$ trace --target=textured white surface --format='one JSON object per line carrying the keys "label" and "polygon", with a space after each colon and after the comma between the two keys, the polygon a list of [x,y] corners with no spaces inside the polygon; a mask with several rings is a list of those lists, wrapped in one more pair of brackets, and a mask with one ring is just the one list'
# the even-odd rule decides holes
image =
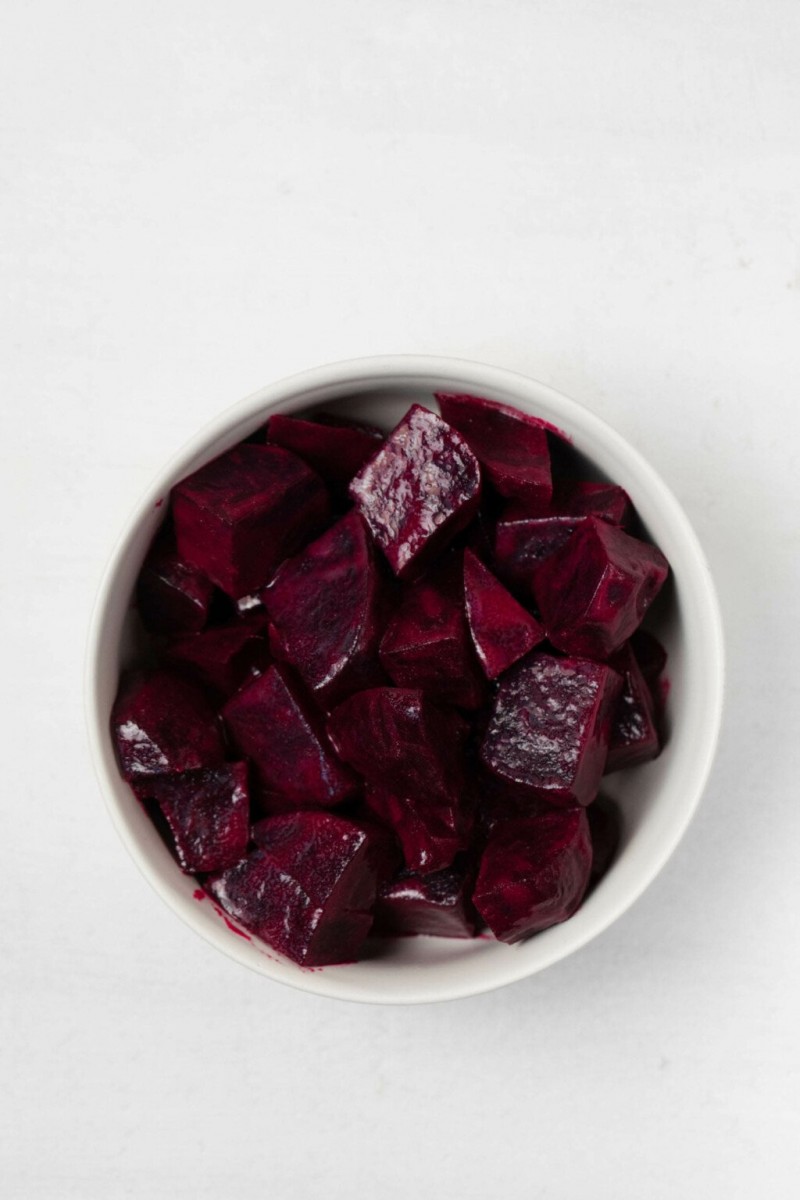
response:
{"label": "textured white surface", "polygon": [[[615,0],[309,2],[56,4],[5,5],[0,16],[0,205],[3,552],[4,914],[0,948],[0,1172],[5,1197],[349,1198],[355,1194],[625,1199],[791,1195],[800,1164],[798,773],[798,381],[800,377],[800,10],[793,0]],[[680,497],[706,546],[721,591],[730,655],[729,711],[718,764],[700,814],[669,867],[633,910],[590,948],[529,982],[468,1002],[411,1010],[356,1007],[291,992],[239,969],[185,930],[146,887],[115,838],[88,767],[79,700],[83,639],[95,583],[116,531],[154,470],[205,418],[266,381],[325,360],[392,351],[441,352],[494,361],[546,380],[595,408],[645,453]]]}

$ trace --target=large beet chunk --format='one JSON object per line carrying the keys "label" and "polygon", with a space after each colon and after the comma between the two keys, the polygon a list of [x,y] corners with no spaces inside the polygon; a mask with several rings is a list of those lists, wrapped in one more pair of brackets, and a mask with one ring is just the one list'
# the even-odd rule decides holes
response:
{"label": "large beet chunk", "polygon": [[613,667],[623,677],[623,687],[612,722],[606,773],[645,762],[657,756],[660,749],[660,741],[656,724],[655,709],[652,694],[630,646],[626,646],[611,659]]}
{"label": "large beet chunk", "polygon": [[178,550],[183,558],[205,572],[212,581],[234,599],[258,589],[267,582],[281,561],[318,531],[328,512],[327,492],[319,476],[301,460],[281,447],[243,444],[233,448],[180,482],[173,490],[173,511]]}
{"label": "large beet chunk", "polygon": [[594,516],[614,525],[623,525],[631,513],[631,504],[627,492],[617,484],[589,481],[564,481],[553,491],[552,512],[578,516]]}
{"label": "large beet chunk", "polygon": [[467,804],[446,804],[432,799],[428,793],[418,793],[412,796],[398,795],[384,787],[368,785],[365,794],[365,805],[368,812],[393,831],[400,845],[405,864],[410,870],[424,872],[436,871],[449,866],[459,852],[467,849],[471,824],[471,813]]}
{"label": "large beet chunk", "polygon": [[329,813],[307,811],[273,817],[259,822],[253,831],[259,846],[239,863],[208,881],[208,890],[226,912],[284,956],[305,967],[355,961],[372,924],[378,872],[371,851],[369,833],[355,823]]}
{"label": "large beet chunk", "polygon": [[459,431],[470,445],[492,484],[501,495],[540,505],[543,509],[548,506],[552,491],[550,460],[546,430],[542,422],[511,407],[492,401],[468,395],[436,394],[441,413],[446,422]]}
{"label": "large beet chunk", "polygon": [[537,620],[518,603],[488,569],[469,549],[464,552],[464,595],[468,625],[478,657],[488,678],[495,679],[544,639],[544,630]]}
{"label": "large beet chunk", "polygon": [[560,658],[537,652],[511,669],[501,683],[481,749],[482,762],[501,779],[554,805],[590,804],[597,792],[607,757],[611,722],[622,681],[609,666],[578,658]]}
{"label": "large beet chunk", "polygon": [[250,804],[246,763],[225,763],[218,766],[148,779],[137,786],[137,792],[157,802],[169,826],[179,863],[185,872],[210,872],[224,869],[237,863],[246,852],[250,831]]}
{"label": "large beet chunk", "polygon": [[323,729],[282,670],[273,665],[262,675],[254,678],[229,700],[223,710],[223,718],[233,741],[241,753],[252,760],[267,796],[265,801],[270,808],[334,806],[353,791],[356,785],[354,777],[336,757]]}
{"label": "large beet chunk", "polygon": [[497,827],[483,852],[473,896],[475,906],[497,938],[505,942],[513,943],[569,918],[580,905],[590,879],[592,851],[588,821],[584,810],[574,807],[566,810],[554,810],[532,818],[522,818]]}
{"label": "large beet chunk", "polygon": [[381,934],[418,934],[457,938],[474,937],[476,929],[476,916],[469,894],[469,876],[462,870],[450,868],[424,875],[409,871],[403,871],[379,889],[375,910],[375,932]]}
{"label": "large beet chunk", "polygon": [[545,561],[566,543],[584,518],[564,515],[550,515],[534,517],[520,517],[505,510],[496,525],[494,539],[494,560],[501,578],[526,596],[533,596],[534,574]]}
{"label": "large beet chunk", "polygon": [[365,525],[358,513],[350,512],[298,555],[284,563],[262,595],[274,626],[273,645],[277,654],[292,664],[320,703],[327,708],[353,692],[386,681],[378,661],[378,643],[382,627],[381,579],[378,565]]}
{"label": "large beet chunk", "polygon": [[112,728],[122,773],[127,781],[137,781],[144,777],[182,772],[219,763],[225,758],[217,717],[202,691],[192,683],[165,669],[138,673],[125,680],[115,702],[112,714]]}
{"label": "large beet chunk", "polygon": [[345,489],[355,474],[374,453],[384,437],[378,429],[344,421],[328,420],[311,420],[276,414],[270,418],[267,429],[268,441],[289,450],[304,460],[324,479],[336,488]]}
{"label": "large beet chunk", "polygon": [[142,623],[149,632],[168,636],[198,632],[206,624],[214,588],[208,577],[180,557],[171,537],[163,533],[157,537],[146,558],[138,578],[136,600]]}
{"label": "large beet chunk", "polygon": [[350,495],[397,576],[404,578],[421,574],[456,534],[465,527],[477,510],[480,497],[481,479],[478,461],[464,439],[437,415],[418,405],[413,405],[382,446],[354,478],[350,486]]}
{"label": "large beet chunk", "polygon": [[256,615],[239,621],[231,625],[212,628],[174,640],[166,648],[165,657],[171,662],[189,672],[224,697],[228,696],[244,683],[251,675],[263,672],[271,662],[266,634],[266,618]]}
{"label": "large beet chunk", "polygon": [[594,517],[584,519],[566,543],[543,563],[535,573],[534,591],[550,641],[566,653],[607,658],[620,648],[637,628],[669,573],[667,561],[656,547],[632,537],[620,529]]}

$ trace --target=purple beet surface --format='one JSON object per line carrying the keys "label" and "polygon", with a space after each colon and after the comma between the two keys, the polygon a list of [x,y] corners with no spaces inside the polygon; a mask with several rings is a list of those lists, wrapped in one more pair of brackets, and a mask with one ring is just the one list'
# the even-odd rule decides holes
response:
{"label": "purple beet surface", "polygon": [[375,428],[331,419],[325,421],[304,419],[277,414],[270,418],[267,428],[267,442],[279,445],[300,457],[324,479],[338,489],[346,489],[353,477],[373,454],[383,440],[383,434]]}
{"label": "purple beet surface", "polygon": [[621,835],[621,821],[619,809],[613,801],[601,794],[591,806],[586,810],[589,826],[593,852],[592,857],[591,882],[593,886],[606,874],[617,852]]}
{"label": "purple beet surface", "polygon": [[147,776],[172,774],[218,764],[225,758],[217,715],[201,689],[172,671],[159,669],[136,673],[124,679],[113,708],[111,721],[113,735],[123,776],[127,781],[138,781]]}
{"label": "purple beet surface", "polygon": [[423,875],[409,871],[403,871],[379,889],[375,909],[375,933],[385,935],[410,935],[417,934],[456,938],[469,938],[475,936],[477,920],[470,896],[471,878],[462,870],[450,868]]}
{"label": "purple beet surface", "polygon": [[631,502],[626,491],[618,485],[600,482],[584,481],[566,481],[555,488],[551,507],[553,512],[577,516],[593,516],[615,525],[623,525],[630,517],[632,510]]}
{"label": "purple beet surface", "polygon": [[172,537],[160,532],[149,551],[138,577],[136,595],[136,604],[143,624],[150,633],[170,636],[197,632],[203,628],[207,621],[214,588],[210,579],[179,556]]}
{"label": "purple beet surface", "polygon": [[450,866],[457,855],[468,848],[472,819],[467,805],[433,803],[427,793],[418,793],[413,796],[398,795],[384,787],[368,785],[365,791],[364,802],[367,811],[395,833],[401,848],[405,865],[410,871],[431,872]]}
{"label": "purple beet surface", "polygon": [[463,580],[466,616],[475,650],[487,677],[494,680],[544,639],[544,630],[538,621],[519,604],[489,570],[470,550],[466,550],[463,559],[464,567]]}
{"label": "purple beet surface", "polygon": [[247,765],[241,763],[227,763],[168,776],[153,777],[139,785],[139,793],[157,802],[168,824],[181,868],[187,873],[220,871],[237,863],[246,852],[250,835],[250,806]]}
{"label": "purple beet surface", "polygon": [[660,742],[652,693],[640,669],[632,649],[627,645],[611,659],[611,664],[623,679],[623,686],[612,722],[608,756],[605,769],[607,773],[648,761],[656,757],[660,750]]}
{"label": "purple beet surface", "polygon": [[257,615],[241,619],[233,624],[209,629],[174,640],[165,648],[164,656],[172,664],[192,674],[202,683],[224,698],[228,697],[252,675],[263,673],[269,665],[271,660],[266,632],[266,615]]}
{"label": "purple beet surface", "polygon": [[585,518],[562,515],[547,515],[535,517],[516,517],[510,509],[505,509],[495,527],[494,544],[494,560],[498,573],[505,582],[516,588],[526,597],[533,596],[535,574],[543,563],[569,540],[577,527]]}

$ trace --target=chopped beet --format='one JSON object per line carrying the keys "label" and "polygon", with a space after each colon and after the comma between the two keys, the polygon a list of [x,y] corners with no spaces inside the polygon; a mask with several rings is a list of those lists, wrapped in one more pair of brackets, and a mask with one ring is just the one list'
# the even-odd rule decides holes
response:
{"label": "chopped beet", "polygon": [[652,691],[656,690],[659,678],[665,669],[667,661],[667,652],[655,636],[647,630],[640,628],[632,636],[630,643],[644,677]]}
{"label": "chopped beet", "polygon": [[533,595],[535,573],[546,560],[567,542],[577,527],[585,518],[562,515],[550,515],[531,518],[509,518],[506,511],[495,527],[494,558],[498,572],[505,581],[527,595]]}
{"label": "chopped beet", "polygon": [[266,614],[266,609],[260,593],[249,593],[236,599],[234,603],[234,611],[236,616],[245,619],[258,615]]}
{"label": "chopped beet", "polygon": [[592,849],[587,816],[582,809],[573,807],[563,810],[554,810],[533,818],[513,820],[497,828],[483,852],[472,901],[498,940],[512,943],[568,919],[580,905],[590,878]]}
{"label": "chopped beet", "polygon": [[368,811],[393,830],[400,844],[405,864],[410,870],[428,872],[449,866],[459,852],[467,849],[471,822],[466,806],[431,802],[430,797],[424,793],[412,797],[398,796],[384,787],[368,785],[365,794],[365,804]]}
{"label": "chopped beet", "polygon": [[409,587],[387,628],[380,645],[380,662],[397,687],[422,689],[432,700],[469,709],[480,707],[485,697],[485,683],[470,635],[465,612],[461,556],[453,553],[439,569]]}
{"label": "chopped beet", "polygon": [[481,486],[480,468],[474,454],[461,436],[435,414],[415,404],[350,484],[350,495],[397,576],[406,578],[418,575],[440,554],[451,539],[468,524],[478,508]]}
{"label": "chopped beet", "polygon": [[466,613],[470,632],[479,659],[488,678],[495,679],[514,663],[525,655],[544,639],[544,630],[537,620],[520,605],[470,550],[464,552],[464,589]]}
{"label": "chopped beet", "polygon": [[346,488],[352,478],[377,449],[384,437],[378,429],[344,422],[310,420],[275,414],[270,418],[267,429],[267,442],[279,445],[300,457],[329,483],[339,488]]}
{"label": "chopped beet", "polygon": [[221,589],[234,599],[265,585],[283,558],[297,550],[308,538],[317,534],[329,510],[326,490],[318,475],[300,459],[280,447],[241,444],[201,468],[173,488],[173,510],[178,548],[181,556],[205,572]]}
{"label": "chopped beet", "polygon": [[615,803],[602,794],[597,797],[595,802],[586,809],[593,850],[591,877],[592,885],[606,874],[617,851],[621,833],[621,823],[619,811]]}
{"label": "chopped beet", "polygon": [[620,648],[639,625],[666,578],[668,571],[667,561],[656,547],[632,537],[620,529],[594,517],[584,520],[567,542],[535,572],[534,590],[549,640],[565,653],[607,658]]}
{"label": "chopped beet", "polygon": [[575,516],[593,516],[615,525],[623,525],[631,516],[631,504],[627,492],[618,485],[600,482],[582,481],[569,481],[561,484],[555,489],[552,504],[552,512]]}
{"label": "chopped beet", "polygon": [[484,764],[504,781],[556,805],[589,804],[596,796],[607,755],[611,721],[621,687],[621,677],[607,665],[576,658],[558,658],[545,653],[536,653],[514,666],[501,682],[481,751]]}
{"label": "chopped beet", "polygon": [[225,763],[215,767],[198,769],[178,774],[153,778],[140,785],[140,789],[157,802],[169,826],[180,865],[186,873],[220,871],[237,863],[246,852],[250,833],[250,805],[246,763]]}
{"label": "chopped beet", "polygon": [[223,710],[223,717],[233,742],[240,752],[252,760],[264,789],[279,801],[289,802],[299,808],[334,806],[356,788],[356,779],[337,758],[315,716],[290,683],[284,671],[273,665],[264,674],[254,678],[229,700]]}
{"label": "chopped beet", "polygon": [[284,563],[263,595],[273,626],[271,640],[275,655],[291,663],[319,702],[327,708],[353,692],[386,681],[378,660],[378,643],[382,627],[382,581],[372,544],[360,515],[352,510],[298,555]]}
{"label": "chopped beet", "polygon": [[626,645],[611,660],[613,667],[623,677],[623,686],[612,722],[610,742],[605,771],[609,773],[625,767],[637,765],[657,756],[661,747],[656,725],[655,708],[652,695],[630,646]]}
{"label": "chopped beet", "polygon": [[199,687],[170,671],[159,669],[134,674],[125,681],[115,702],[112,714],[112,728],[123,777],[130,782],[146,776],[173,774],[220,763],[225,758],[217,715]]}
{"label": "chopped beet", "polygon": [[226,698],[252,675],[262,673],[271,662],[266,631],[266,617],[256,615],[239,621],[234,624],[210,629],[175,640],[166,647],[165,656],[170,662],[189,671],[201,681]]}
{"label": "chopped beet", "polygon": [[375,910],[375,932],[379,934],[418,934],[457,938],[467,938],[475,936],[477,922],[469,893],[470,879],[464,871],[451,868],[424,875],[405,870],[379,889]]}
{"label": "chopped beet", "polygon": [[143,623],[148,632],[170,636],[202,630],[207,620],[214,588],[212,582],[199,570],[181,558],[170,537],[160,533],[145,560],[137,581],[136,604]]}
{"label": "chopped beet", "polygon": [[466,439],[495,489],[505,497],[518,498],[547,507],[552,491],[550,460],[546,429],[542,422],[509,406],[473,396],[436,394],[442,417]]}
{"label": "chopped beet", "polygon": [[352,822],[330,813],[307,811],[276,816],[257,824],[258,847],[233,867],[211,878],[206,886],[224,910],[271,947],[304,967],[355,961],[371,926],[378,877],[367,831]]}

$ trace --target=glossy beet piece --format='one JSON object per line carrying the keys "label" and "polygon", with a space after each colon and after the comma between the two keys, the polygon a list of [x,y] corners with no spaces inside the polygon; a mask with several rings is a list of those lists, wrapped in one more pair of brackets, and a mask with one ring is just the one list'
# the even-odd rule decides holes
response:
{"label": "glossy beet piece", "polygon": [[169,636],[200,631],[206,623],[214,589],[211,581],[200,571],[181,558],[169,536],[163,535],[157,537],[143,564],[137,583],[136,603],[143,624],[149,632]]}
{"label": "glossy beet piece", "polygon": [[620,676],[607,665],[576,658],[560,658],[544,653],[536,653],[510,670],[501,683],[481,749],[482,762],[501,779],[554,805],[589,804],[596,796],[606,760],[612,719],[622,684]]}
{"label": "glossy beet piece", "polygon": [[267,441],[281,446],[299,456],[323,478],[338,489],[345,489],[353,477],[377,449],[383,438],[380,431],[371,427],[343,422],[309,420],[276,414],[270,418],[267,429]]}
{"label": "glossy beet piece", "polygon": [[586,811],[574,807],[566,810],[555,810],[537,817],[512,821],[497,828],[483,852],[473,895],[475,907],[499,941],[513,943],[567,919],[579,908],[590,879],[592,850]]}
{"label": "glossy beet piece", "polygon": [[405,871],[379,889],[375,907],[375,932],[381,934],[407,935],[416,934],[456,938],[469,938],[476,935],[476,915],[470,899],[470,882],[465,872],[450,868],[425,875]]}
{"label": "glossy beet piece", "polygon": [[232,740],[239,752],[252,760],[264,789],[273,799],[272,807],[294,806],[304,808],[336,805],[354,790],[357,781],[336,757],[320,724],[281,669],[273,665],[264,674],[253,679],[228,701],[223,710],[223,717]]}
{"label": "glossy beet piece", "polygon": [[618,528],[591,516],[585,519],[566,543],[535,572],[534,591],[549,640],[559,649],[567,653],[602,658],[612,656],[636,630],[667,577],[668,562],[656,547],[632,537]]}
{"label": "glossy beet piece", "polygon": [[122,773],[126,780],[137,781],[148,776],[172,774],[220,763],[225,757],[218,720],[202,689],[173,672],[161,669],[135,674],[123,682],[112,712],[112,729]]}
{"label": "glossy beet piece", "polygon": [[560,515],[549,515],[532,518],[509,517],[504,513],[495,528],[494,549],[494,560],[499,575],[509,584],[527,596],[533,595],[535,573],[544,562],[569,540],[577,527],[585,518]]}
{"label": "glossy beet piece", "polygon": [[463,435],[478,459],[488,479],[502,496],[520,499],[546,507],[550,501],[552,490],[551,468],[546,429],[542,422],[506,405],[473,396],[436,394],[443,419]]}
{"label": "glossy beet piece", "polygon": [[544,639],[544,630],[537,620],[520,605],[496,578],[471,551],[464,552],[464,592],[467,621],[476,652],[488,679],[495,679],[517,661],[528,653]]}
{"label": "glossy beet piece", "polygon": [[352,766],[370,783],[401,795],[429,797],[431,803],[459,808],[463,805],[465,789],[462,751],[468,728],[456,713],[437,707],[418,689],[376,688],[358,693],[339,705],[330,716],[328,726],[331,739],[341,758]]}
{"label": "glossy beet piece", "polygon": [[184,871],[205,873],[224,869],[237,863],[246,852],[250,834],[250,801],[246,763],[225,763],[218,766],[154,778],[139,785],[139,790],[157,802],[169,826],[179,863]]}
{"label": "glossy beet piece", "polygon": [[591,876],[592,885],[596,884],[607,872],[617,852],[621,834],[621,820],[619,810],[614,802],[601,794],[586,810],[593,850]]}
{"label": "glossy beet piece", "polygon": [[322,707],[329,707],[354,691],[386,681],[378,660],[378,644],[382,628],[382,580],[369,535],[359,514],[351,511],[297,556],[285,562],[262,595],[274,627],[272,641],[275,654],[293,665]]}
{"label": "glossy beet piece", "polygon": [[184,480],[173,489],[173,512],[178,549],[183,558],[205,572],[222,590],[235,599],[264,586],[282,560],[318,532],[328,513],[327,491],[320,478],[302,460],[280,447],[245,444],[231,449]]}
{"label": "glossy beet piece", "polygon": [[377,871],[367,831],[350,821],[329,813],[308,811],[281,815],[259,822],[253,831],[259,846],[236,865],[207,881],[208,890],[226,912],[280,953],[305,967],[355,961],[371,926],[377,885]]}
{"label": "glossy beet piece", "polygon": [[409,587],[402,602],[387,627],[380,645],[380,662],[392,681],[399,687],[422,689],[431,700],[469,709],[477,708],[484,702],[486,687],[467,623],[464,601],[461,555],[453,555],[440,569]]}
{"label": "glossy beet piece", "polygon": [[626,646],[612,658],[612,666],[622,676],[623,686],[612,723],[608,756],[605,769],[607,773],[648,761],[656,757],[660,750],[660,742],[652,693],[640,669],[630,646]]}
{"label": "glossy beet piece", "polygon": [[170,662],[195,676],[200,681],[224,697],[231,695],[252,675],[263,673],[271,662],[266,631],[266,617],[253,616],[230,625],[211,629],[175,640],[165,649],[165,656]]}
{"label": "glossy beet piece", "polygon": [[480,499],[481,479],[478,461],[463,438],[435,414],[418,405],[413,405],[371,460],[367,462],[350,484],[350,495],[397,576],[403,578],[420,575],[476,513]]}
{"label": "glossy beet piece", "polygon": [[579,516],[594,516],[614,525],[622,525],[630,518],[632,511],[630,500],[626,491],[618,485],[591,481],[570,481],[559,484],[555,489],[552,504],[553,512]]}
{"label": "glossy beet piece", "polygon": [[367,811],[392,830],[400,845],[406,867],[412,871],[430,872],[449,867],[458,853],[468,848],[471,818],[467,805],[434,803],[426,793],[418,793],[413,796],[398,795],[384,787],[367,785],[364,802]]}

